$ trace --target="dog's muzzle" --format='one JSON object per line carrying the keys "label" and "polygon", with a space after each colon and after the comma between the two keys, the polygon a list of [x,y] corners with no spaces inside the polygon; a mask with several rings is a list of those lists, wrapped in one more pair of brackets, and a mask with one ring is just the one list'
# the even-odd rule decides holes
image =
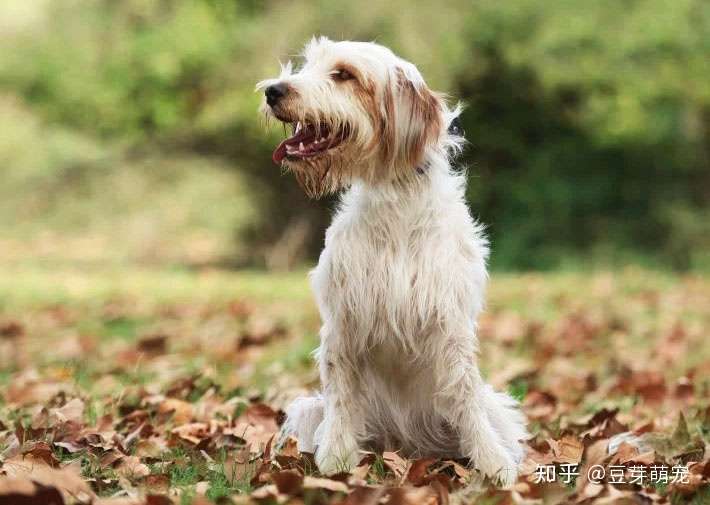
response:
{"label": "dog's muzzle", "polygon": [[283,83],[277,83],[267,87],[265,90],[265,93],[267,104],[272,107],[276,105],[280,99],[284,97],[288,93],[288,88],[287,84]]}

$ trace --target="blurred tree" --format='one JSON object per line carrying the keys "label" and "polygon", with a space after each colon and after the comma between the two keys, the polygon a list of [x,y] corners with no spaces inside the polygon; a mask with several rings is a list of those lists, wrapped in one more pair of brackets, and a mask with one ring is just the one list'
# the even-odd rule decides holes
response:
{"label": "blurred tree", "polygon": [[[499,4],[483,2],[471,12],[468,36],[471,58],[457,76],[458,92],[470,105],[463,119],[472,144],[466,159],[472,167],[471,201],[493,233],[493,242],[500,254],[494,256],[501,266],[542,267],[558,265],[564,257],[590,254],[596,245],[613,243],[617,250],[629,250],[666,259],[678,268],[689,268],[701,242],[707,247],[708,224],[686,227],[689,215],[700,216],[709,203],[710,174],[707,111],[710,100],[710,37],[710,3],[694,0],[681,1],[577,2],[563,1],[543,3],[524,0]],[[676,230],[685,229],[682,240]]]}
{"label": "blurred tree", "polygon": [[[433,88],[447,90],[467,104],[463,120],[470,144],[461,163],[468,167],[470,202],[492,233],[495,265],[508,268],[552,268],[571,258],[616,261],[630,254],[686,268],[709,262],[710,152],[710,5],[706,0],[602,0],[594,2],[521,0],[466,2],[374,2],[162,0],[47,1],[36,4],[32,22],[0,23],[0,41],[6,49],[0,64],[0,89],[19,94],[49,121],[118,147],[132,156],[220,157],[246,178],[256,217],[240,228],[236,240],[250,244],[245,262],[287,267],[318,254],[331,202],[307,202],[293,181],[270,164],[270,152],[282,134],[265,130],[256,113],[260,97],[252,91],[255,81],[275,73],[278,59],[289,59],[313,33],[381,42],[419,65]],[[84,165],[80,177],[91,175]]]}

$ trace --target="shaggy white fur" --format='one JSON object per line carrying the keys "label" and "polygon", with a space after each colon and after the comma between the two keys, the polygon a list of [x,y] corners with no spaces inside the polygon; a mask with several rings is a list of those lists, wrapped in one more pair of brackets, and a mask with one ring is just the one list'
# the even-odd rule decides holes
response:
{"label": "shaggy white fur", "polygon": [[464,198],[464,177],[451,169],[450,158],[463,140],[447,131],[460,109],[449,110],[441,96],[429,91],[417,69],[382,46],[370,43],[338,42],[315,38],[306,48],[304,68],[294,74],[289,63],[279,78],[262,82],[258,87],[267,91],[266,113],[294,126],[294,135],[280,145],[273,158],[295,173],[306,190],[315,196],[345,188],[325,241],[325,248],[310,278],[322,319],[321,344],[317,354],[322,384],[322,395],[297,399],[288,409],[284,433],[296,435],[301,451],[315,452],[317,464],[324,474],[347,470],[358,463],[360,449],[399,450],[406,456],[467,457],[479,472],[508,487],[517,479],[517,468],[524,455],[525,421],[514,400],[483,382],[477,364],[476,320],[484,305],[488,248],[481,226],[471,217]]}

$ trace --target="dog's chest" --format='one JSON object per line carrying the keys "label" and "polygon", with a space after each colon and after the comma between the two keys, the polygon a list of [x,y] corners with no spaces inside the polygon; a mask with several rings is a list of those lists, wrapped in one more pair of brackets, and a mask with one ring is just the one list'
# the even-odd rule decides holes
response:
{"label": "dog's chest", "polygon": [[325,248],[313,276],[313,286],[325,321],[338,326],[338,333],[347,333],[354,345],[373,346],[398,335],[403,341],[409,341],[426,331],[431,322],[420,312],[419,301],[436,297],[436,282],[427,282],[432,276],[432,265],[436,260],[431,242],[432,221],[423,213],[387,215],[383,213],[378,215],[337,217],[329,230]]}

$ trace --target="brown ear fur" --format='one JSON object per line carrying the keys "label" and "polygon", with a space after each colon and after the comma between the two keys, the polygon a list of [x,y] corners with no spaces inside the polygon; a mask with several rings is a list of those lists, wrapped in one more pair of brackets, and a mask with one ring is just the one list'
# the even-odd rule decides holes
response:
{"label": "brown ear fur", "polygon": [[389,83],[385,84],[382,96],[378,95],[376,83],[364,77],[355,88],[356,94],[374,121],[374,134],[371,144],[366,147],[369,152],[378,153],[386,165],[391,165],[396,155],[396,144],[395,99],[393,90]]}
{"label": "brown ear fur", "polygon": [[442,99],[424,85],[417,86],[405,76],[403,72],[398,72],[399,105],[397,113],[401,116],[397,118],[404,133],[400,133],[398,152],[399,164],[414,168],[423,162],[423,158],[427,148],[437,143],[441,134],[444,123]]}

